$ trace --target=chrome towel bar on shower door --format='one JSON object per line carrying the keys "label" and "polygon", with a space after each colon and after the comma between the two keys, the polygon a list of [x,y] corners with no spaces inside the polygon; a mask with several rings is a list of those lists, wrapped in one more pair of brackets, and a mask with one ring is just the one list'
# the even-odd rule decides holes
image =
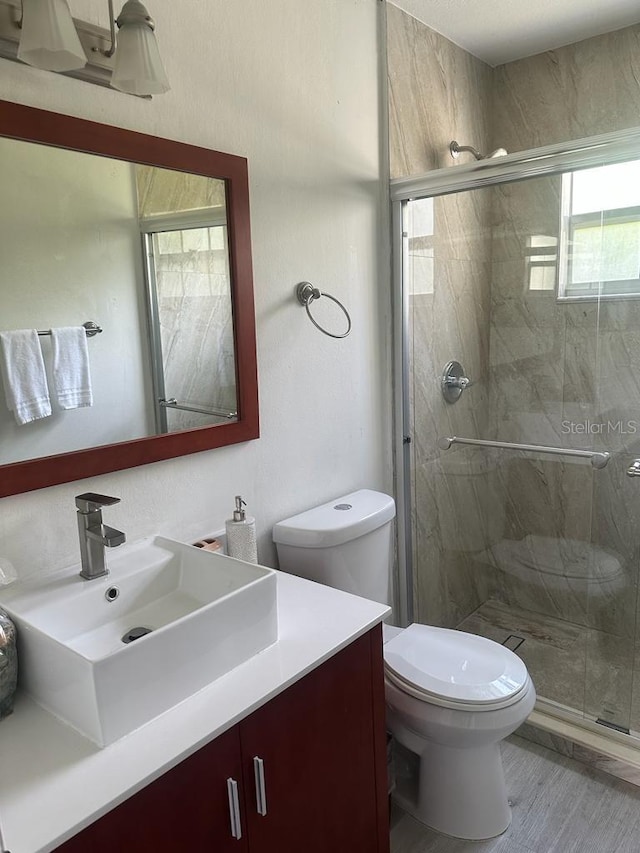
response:
{"label": "chrome towel bar on shower door", "polygon": [[605,451],[595,451],[574,449],[527,444],[520,444],[488,440],[472,439],[452,436],[438,438],[438,445],[440,449],[447,450],[454,444],[458,444],[523,451],[535,452],[572,457],[588,458],[594,468],[600,469],[606,467],[611,455]]}

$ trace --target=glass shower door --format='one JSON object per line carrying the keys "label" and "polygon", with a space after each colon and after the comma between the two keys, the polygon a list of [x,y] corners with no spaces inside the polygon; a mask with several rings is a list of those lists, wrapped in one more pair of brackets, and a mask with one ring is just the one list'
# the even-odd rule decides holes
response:
{"label": "glass shower door", "polygon": [[[596,449],[589,434],[566,429],[566,424],[593,419],[597,405],[594,383],[598,333],[598,302],[586,306],[557,298],[559,248],[561,240],[562,177],[553,176],[503,185],[493,188],[492,275],[490,341],[490,378],[491,436],[496,440],[585,451]],[[526,661],[540,697],[560,709],[586,713],[590,565],[597,562],[592,543],[593,484],[603,471],[576,457],[504,450],[498,460],[487,506],[490,514],[502,513],[499,538],[494,534],[484,556],[493,609],[483,618],[509,632],[507,638],[494,637],[514,649]]]}
{"label": "glass shower door", "polygon": [[[415,620],[475,632],[509,646],[526,661],[541,699],[559,713],[577,714],[623,730],[640,728],[640,686],[632,678],[637,657],[636,628],[640,483],[625,474],[640,449],[640,305],[636,292],[640,238],[634,210],[586,192],[586,171],[574,180],[560,174],[404,203],[405,275],[409,304],[414,592]],[[442,369],[451,359],[460,361],[472,382],[452,404],[442,396]],[[581,457],[516,451],[511,444],[533,444],[573,451],[606,451],[612,455],[606,467],[595,467]],[[455,437],[506,443],[505,449],[457,444],[443,451],[438,439]],[[601,187],[612,187],[611,174],[599,178]]]}
{"label": "glass shower door", "polygon": [[640,498],[640,481],[626,474],[633,461],[640,453],[640,160],[565,174],[562,179],[562,227],[565,243],[561,248],[559,262],[559,299],[567,299],[586,310],[598,310],[598,326],[593,363],[594,412],[591,419],[567,426],[574,431],[577,427],[589,435],[595,446],[605,448],[612,454],[608,466],[593,479],[591,541],[594,549],[589,567],[587,666],[585,690],[585,710],[588,717],[625,731],[640,731],[640,700],[637,677],[637,605]]}

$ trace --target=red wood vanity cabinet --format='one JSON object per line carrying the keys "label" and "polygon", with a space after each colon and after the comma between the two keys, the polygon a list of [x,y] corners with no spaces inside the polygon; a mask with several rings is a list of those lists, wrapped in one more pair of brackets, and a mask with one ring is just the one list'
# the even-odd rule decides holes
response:
{"label": "red wood vanity cabinet", "polygon": [[[389,853],[381,627],[375,627],[232,728],[58,848],[58,853],[144,853],[168,849],[186,853],[377,853]],[[229,792],[236,785],[241,838],[233,838]]]}

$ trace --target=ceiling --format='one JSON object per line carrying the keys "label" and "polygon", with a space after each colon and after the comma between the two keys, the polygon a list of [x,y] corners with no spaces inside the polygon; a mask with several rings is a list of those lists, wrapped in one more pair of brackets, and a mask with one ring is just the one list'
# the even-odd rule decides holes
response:
{"label": "ceiling", "polygon": [[394,4],[488,64],[494,66],[622,28],[640,22],[640,3],[636,0],[391,0]]}

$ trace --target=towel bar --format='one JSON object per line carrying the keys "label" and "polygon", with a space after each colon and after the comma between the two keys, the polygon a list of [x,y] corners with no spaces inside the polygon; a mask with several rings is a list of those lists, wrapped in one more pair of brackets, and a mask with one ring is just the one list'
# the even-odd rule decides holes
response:
{"label": "towel bar", "polygon": [[[82,324],[84,326],[86,335],[88,337],[92,337],[100,333],[103,331],[101,327],[92,321],[88,321]],[[40,336],[51,336],[51,329],[48,330],[38,330],[37,333]]]}
{"label": "towel bar", "polygon": [[457,444],[524,451],[543,453],[563,456],[588,458],[594,468],[605,468],[611,455],[605,451],[600,452],[538,445],[512,443],[488,440],[462,438],[455,436],[450,437],[441,437],[438,441],[438,446],[443,450],[449,449],[452,444]]}

